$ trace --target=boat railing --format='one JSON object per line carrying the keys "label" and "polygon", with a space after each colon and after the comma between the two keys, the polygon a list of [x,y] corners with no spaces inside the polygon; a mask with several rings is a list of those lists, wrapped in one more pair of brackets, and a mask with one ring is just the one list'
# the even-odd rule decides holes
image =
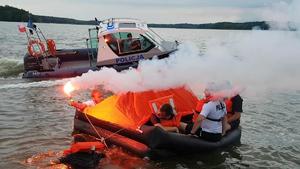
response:
{"label": "boat railing", "polygon": [[96,50],[96,54],[98,51],[98,45],[99,41],[98,34],[98,29],[97,27],[95,28],[91,28],[87,31],[89,31],[89,38],[86,39],[86,45],[88,50],[88,54],[90,63],[90,66],[93,66],[93,64],[97,58],[97,53],[95,56],[94,50]]}

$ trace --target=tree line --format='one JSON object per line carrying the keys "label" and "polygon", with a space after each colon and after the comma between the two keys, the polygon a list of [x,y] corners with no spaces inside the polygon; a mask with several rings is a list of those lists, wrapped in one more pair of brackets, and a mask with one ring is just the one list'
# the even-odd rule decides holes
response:
{"label": "tree line", "polygon": [[33,14],[28,11],[9,6],[5,5],[7,6],[0,6],[0,21],[19,22],[27,22],[29,18],[30,17],[33,22],[44,23],[50,23],[69,24],[74,24],[91,25],[95,24],[95,21],[88,21],[78,20],[74,19],[57,17],[49,16],[45,16],[35,15]]}
{"label": "tree line", "polygon": [[[49,23],[70,24],[93,25],[95,25],[95,21],[93,20],[88,21],[72,19],[68,18],[57,17],[47,16],[34,15],[28,11],[9,6],[5,5],[7,6],[0,6],[0,21],[21,22],[27,22],[30,16],[33,22],[44,23]],[[241,30],[250,30],[254,28],[255,28],[263,30],[267,30],[271,27],[265,22],[264,21],[260,22],[247,22],[243,23],[221,22],[217,23],[195,24],[184,23],[174,24],[148,24],[149,27],[160,28],[167,28],[190,29],[218,29]]]}

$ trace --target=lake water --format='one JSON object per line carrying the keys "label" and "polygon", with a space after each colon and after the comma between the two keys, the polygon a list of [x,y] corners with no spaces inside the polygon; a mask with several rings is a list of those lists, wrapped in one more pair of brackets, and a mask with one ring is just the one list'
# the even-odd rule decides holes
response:
{"label": "lake water", "polygon": [[[68,100],[62,92],[62,82],[55,80],[40,82],[21,78],[22,66],[22,58],[26,51],[26,36],[18,32],[16,23],[0,22],[0,160],[0,168],[47,168],[50,159],[57,157],[60,151],[67,148],[71,142],[72,123],[74,110],[67,105]],[[108,158],[101,162],[102,168],[176,168],[180,169],[187,168],[300,168],[300,90],[296,88],[288,90],[259,90],[259,95],[248,92],[243,93],[244,101],[244,112],[242,116],[242,133],[241,144],[211,153],[171,157],[155,161],[147,161],[128,154],[118,148],[113,148],[108,154]],[[200,50],[207,51],[207,41],[212,38],[221,43],[233,35],[245,36],[250,35],[252,31],[228,31],[206,30],[162,29],[155,29],[161,36],[169,40],[192,41]],[[38,24],[46,36],[55,40],[58,48],[85,48],[85,39],[88,35],[87,30],[90,26],[47,24]],[[88,96],[88,92],[78,94],[78,99],[85,100]],[[262,34],[271,36],[275,32],[263,32]]]}

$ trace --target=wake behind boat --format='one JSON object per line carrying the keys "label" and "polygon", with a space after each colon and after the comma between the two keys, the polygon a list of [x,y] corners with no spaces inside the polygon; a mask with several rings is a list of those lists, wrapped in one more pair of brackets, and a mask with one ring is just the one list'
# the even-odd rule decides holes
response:
{"label": "wake behind boat", "polygon": [[81,49],[57,49],[54,40],[46,38],[40,29],[30,22],[28,24],[28,29],[19,27],[20,32],[26,32],[28,40],[28,52],[24,57],[24,71],[23,78],[62,78],[78,76],[90,70],[98,70],[102,67],[111,67],[119,71],[127,69],[130,67],[137,67],[140,60],[147,59],[151,59],[155,56],[159,58],[159,59],[167,57],[177,49],[177,42],[171,42],[163,40],[161,37],[149,28],[146,23],[136,19],[112,18],[111,19],[103,20],[94,28],[89,29],[89,37],[86,41],[87,48]]}

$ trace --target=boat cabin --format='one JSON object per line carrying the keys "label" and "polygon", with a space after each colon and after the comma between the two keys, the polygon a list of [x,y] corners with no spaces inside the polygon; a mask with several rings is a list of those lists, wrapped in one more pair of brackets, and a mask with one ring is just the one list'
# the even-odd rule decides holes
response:
{"label": "boat cabin", "polygon": [[[118,19],[112,18],[101,22],[96,30],[98,30],[97,66],[106,66],[120,64],[124,64],[129,63],[136,62],[142,59],[148,59],[154,56],[160,56],[168,54],[176,49],[177,45],[175,42],[168,42],[164,40],[158,35],[149,28],[145,22],[140,21],[136,19]],[[95,45],[94,42],[90,47]],[[90,37],[92,39],[96,38]]]}

